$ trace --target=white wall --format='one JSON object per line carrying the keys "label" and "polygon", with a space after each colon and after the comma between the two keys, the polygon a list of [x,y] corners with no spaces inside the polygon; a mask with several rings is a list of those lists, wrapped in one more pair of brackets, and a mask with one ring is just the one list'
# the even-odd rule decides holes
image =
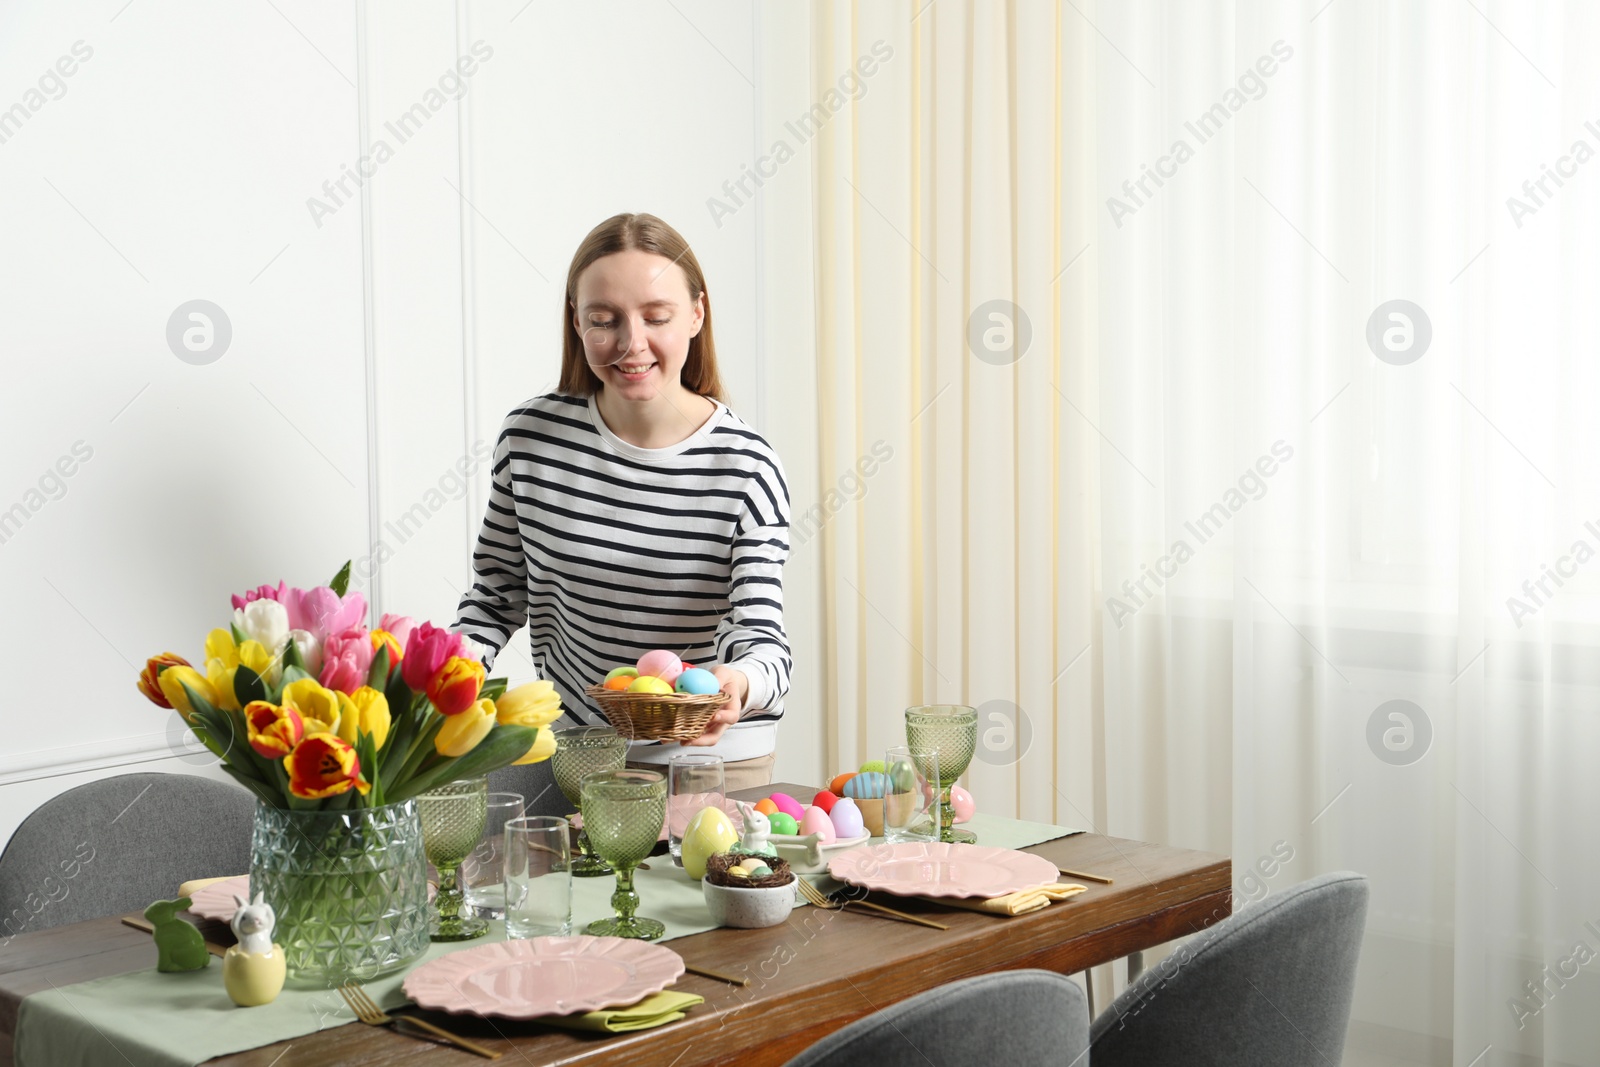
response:
{"label": "white wall", "polygon": [[[322,582],[348,557],[375,606],[449,621],[464,580],[489,477],[473,446],[490,445],[507,410],[555,382],[559,358],[558,312],[569,258],[592,225],[621,210],[654,212],[684,232],[706,269],[731,405],[784,453],[797,509],[810,501],[804,429],[792,397],[770,403],[768,362],[769,341],[809,327],[809,291],[779,309],[760,308],[763,213],[778,205],[754,204],[717,227],[704,202],[753,158],[764,76],[754,43],[759,13],[745,4],[583,6],[421,2],[214,5],[185,0],[64,6],[25,0],[0,9],[0,111],[20,102],[27,113],[0,127],[0,282],[5,389],[0,394],[0,511],[21,503],[0,544],[9,712],[0,755],[0,841],[42,800],[80,782],[134,768],[217,774],[132,686],[145,656],[168,649],[197,660],[205,631],[226,619],[228,594],[267,581]],[[797,681],[779,774],[820,777],[820,738],[808,719],[805,621],[813,576],[795,561]],[[220,306],[233,328],[229,348],[205,366],[179,360],[166,343],[167,321],[179,305],[200,298]],[[448,99],[401,139],[386,126],[431,95],[444,75]],[[90,56],[36,99],[27,90],[80,40]],[[514,678],[531,676],[524,632],[500,662]],[[59,483],[45,474],[79,442],[79,457]],[[768,193],[805,198],[800,166],[791,185]],[[471,56],[461,88],[446,74]]]}

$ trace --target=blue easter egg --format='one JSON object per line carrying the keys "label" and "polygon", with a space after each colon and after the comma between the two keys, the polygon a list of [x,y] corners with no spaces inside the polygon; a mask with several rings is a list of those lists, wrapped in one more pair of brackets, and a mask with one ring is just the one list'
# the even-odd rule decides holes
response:
{"label": "blue easter egg", "polygon": [[857,774],[848,780],[844,787],[845,795],[853,799],[880,799],[885,795],[888,778],[883,772],[870,771]]}
{"label": "blue easter egg", "polygon": [[675,687],[677,692],[692,695],[712,695],[720,692],[720,684],[715,675],[702,668],[692,668],[681,673],[676,681]]}

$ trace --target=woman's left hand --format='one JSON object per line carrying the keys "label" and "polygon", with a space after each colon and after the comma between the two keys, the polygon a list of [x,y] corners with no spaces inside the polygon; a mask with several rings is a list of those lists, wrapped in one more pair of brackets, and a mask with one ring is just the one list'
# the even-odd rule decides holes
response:
{"label": "woman's left hand", "polygon": [[708,668],[718,680],[723,691],[733,693],[733,699],[726,703],[716,711],[700,737],[682,743],[689,746],[709,746],[717,743],[727,728],[738,721],[749,692],[749,683],[744,671],[723,664]]}

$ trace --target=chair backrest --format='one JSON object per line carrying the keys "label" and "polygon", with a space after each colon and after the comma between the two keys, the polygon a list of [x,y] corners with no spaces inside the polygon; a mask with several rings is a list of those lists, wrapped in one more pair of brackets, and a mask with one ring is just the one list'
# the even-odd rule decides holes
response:
{"label": "chair backrest", "polygon": [[1369,894],[1367,878],[1352,872],[1338,872],[1311,879],[1219,922],[1139,977],[1093,1023],[1091,1054],[1094,1067],[1179,1063],[1191,1067],[1340,1064],[1350,1011]]}
{"label": "chair backrest", "polygon": [[91,918],[140,911],[154,900],[174,898],[181,883],[190,879],[244,874],[249,871],[255,798],[240,787],[196,776],[147,772],[115,776],[75,787],[46,802],[27,817],[0,854],[0,938]]}
{"label": "chair backrest", "polygon": [[917,1067],[992,1064],[1007,1067],[1086,1067],[1089,1026],[1086,996],[1082,988],[1062,975],[1040,970],[1014,970],[961,979],[885,1007],[825,1037],[789,1062],[788,1067]]}
{"label": "chair backrest", "polygon": [[509,766],[490,772],[488,776],[488,787],[490,791],[517,793],[524,798],[526,816],[566,816],[572,813],[573,807],[555,783],[549,759],[537,763],[520,766]]}

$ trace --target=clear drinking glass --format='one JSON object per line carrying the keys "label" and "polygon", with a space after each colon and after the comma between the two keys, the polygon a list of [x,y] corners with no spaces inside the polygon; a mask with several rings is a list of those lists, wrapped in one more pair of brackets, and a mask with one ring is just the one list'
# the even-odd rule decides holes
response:
{"label": "clear drinking glass", "polygon": [[452,782],[417,797],[426,857],[438,868],[440,883],[433,910],[430,935],[432,941],[460,941],[482,936],[489,926],[484,919],[464,913],[465,902],[457,874],[459,865],[480,841],[487,816],[487,781],[486,776]]}
{"label": "clear drinking glass", "polygon": [[571,935],[572,881],[569,821],[562,817],[537,816],[512,818],[503,829],[503,847],[505,878],[503,899],[507,937],[513,939],[547,936],[567,936]]}
{"label": "clear drinking glass", "polygon": [[724,763],[720,756],[705,754],[679,754],[668,760],[668,813],[667,824],[671,857],[675,866],[682,867],[681,850],[683,837],[693,816],[707,806],[721,807],[724,803],[725,787]]}
{"label": "clear drinking glass", "polygon": [[655,771],[627,769],[590,774],[582,781],[582,808],[593,852],[616,869],[617,888],[611,899],[616,918],[597,920],[587,926],[587,934],[653,940],[665,933],[664,925],[655,919],[636,917],[639,897],[633,886],[634,869],[649,855],[658,841],[665,816],[667,784],[665,776]]}
{"label": "clear drinking glass", "polygon": [[[581,782],[586,775],[597,772],[624,769],[629,746],[628,741],[609,726],[577,726],[554,731],[558,747],[551,758],[552,772],[559,787],[573,807],[581,807]],[[594,856],[590,844],[586,825],[578,834],[579,856],[574,859],[572,874],[577,877],[607,876],[613,873],[611,868]]]}
{"label": "clear drinking glass", "polygon": [[487,796],[487,813],[483,835],[475,848],[462,862],[458,874],[470,913],[484,919],[502,919],[505,898],[503,885],[504,827],[509,820],[522,816],[525,809],[525,801],[522,795],[510,792],[489,792]]}
{"label": "clear drinking glass", "polygon": [[883,802],[883,836],[888,843],[939,840],[941,831],[939,791],[935,784],[939,779],[939,757],[936,751],[899,746],[886,750],[885,773],[888,781]]}
{"label": "clear drinking glass", "polygon": [[975,708],[958,705],[926,705],[908,708],[905,712],[907,745],[911,748],[938,752],[938,766],[925,776],[936,783],[939,793],[941,831],[939,840],[947,843],[974,843],[977,836],[968,830],[954,828],[949,789],[967,769],[977,744],[977,716]]}

